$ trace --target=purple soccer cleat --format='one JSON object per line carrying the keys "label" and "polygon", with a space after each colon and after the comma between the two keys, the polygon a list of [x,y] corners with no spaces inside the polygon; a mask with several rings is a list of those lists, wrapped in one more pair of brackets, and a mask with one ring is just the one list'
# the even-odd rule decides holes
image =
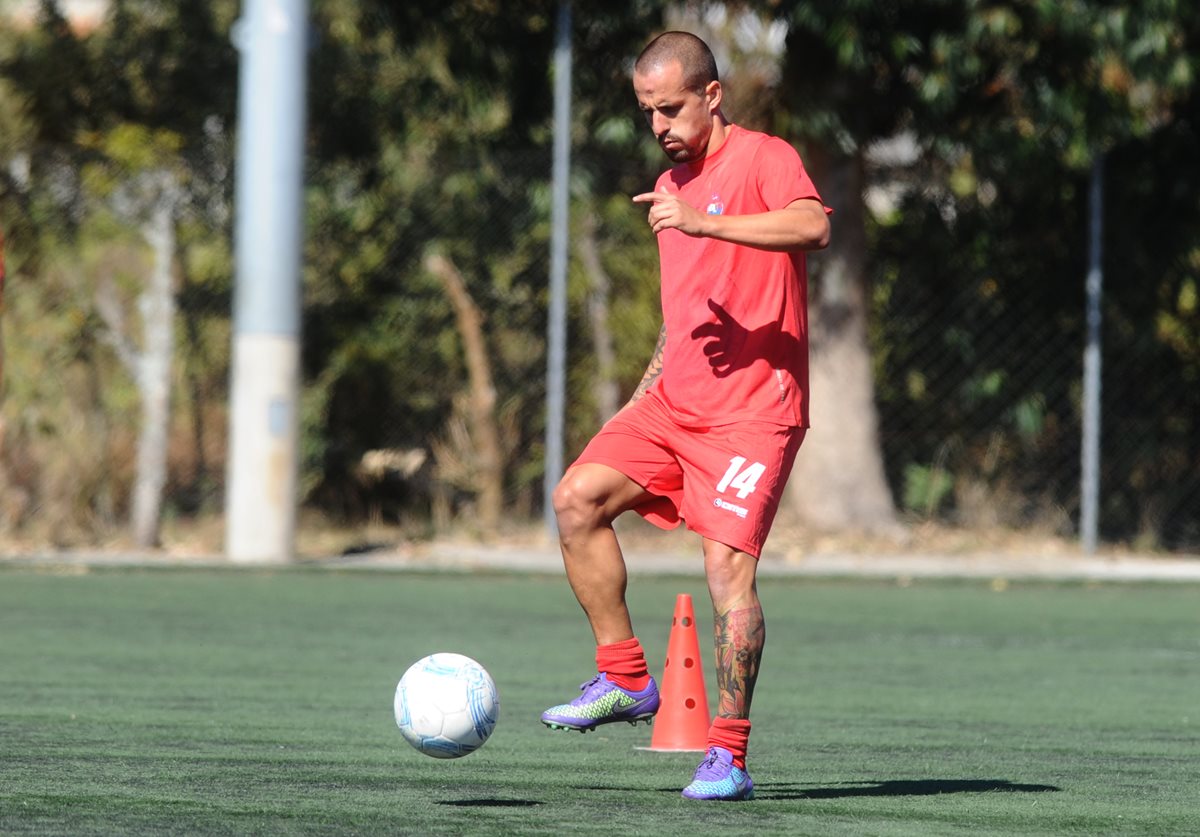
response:
{"label": "purple soccer cleat", "polygon": [[566,729],[587,732],[602,724],[625,721],[635,726],[640,720],[649,724],[660,704],[658,688],[652,677],[645,688],[639,691],[628,691],[609,681],[606,674],[600,673],[579,687],[584,694],[568,703],[551,707],[541,714],[541,721],[551,729]]}
{"label": "purple soccer cleat", "polygon": [[727,750],[720,747],[710,747],[705,758],[697,768],[693,780],[681,793],[684,798],[697,800],[738,801],[752,800],[754,795],[753,782],[746,771],[733,765],[733,755]]}

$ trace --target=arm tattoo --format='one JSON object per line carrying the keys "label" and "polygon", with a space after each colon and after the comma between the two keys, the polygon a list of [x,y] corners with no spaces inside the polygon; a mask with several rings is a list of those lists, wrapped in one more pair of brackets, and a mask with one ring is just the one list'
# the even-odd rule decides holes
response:
{"label": "arm tattoo", "polygon": [[765,641],[765,622],[761,606],[756,604],[754,607],[722,613],[714,612],[714,624],[718,702],[716,716],[730,718],[747,718],[759,669]]}
{"label": "arm tattoo", "polygon": [[661,328],[655,349],[642,379],[631,398],[630,403],[639,400],[661,374],[664,366],[663,361],[666,338],[665,323]]}

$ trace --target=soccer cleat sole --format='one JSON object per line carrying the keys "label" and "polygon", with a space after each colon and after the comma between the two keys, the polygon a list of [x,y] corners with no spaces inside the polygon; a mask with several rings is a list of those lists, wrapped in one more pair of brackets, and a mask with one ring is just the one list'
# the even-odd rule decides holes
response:
{"label": "soccer cleat sole", "polygon": [[644,722],[648,726],[652,724],[653,714],[624,719],[616,719],[609,721],[604,721],[589,725],[574,725],[560,722],[542,721],[544,725],[553,730],[568,731],[577,731],[581,733],[585,733],[591,731],[604,724],[611,723],[617,723],[623,721],[635,727],[640,723]]}
{"label": "soccer cleat sole", "polygon": [[683,796],[684,799],[695,802],[707,802],[730,803],[748,801],[753,801],[755,797],[753,787],[749,791],[741,795],[723,797],[721,796],[695,797]]}

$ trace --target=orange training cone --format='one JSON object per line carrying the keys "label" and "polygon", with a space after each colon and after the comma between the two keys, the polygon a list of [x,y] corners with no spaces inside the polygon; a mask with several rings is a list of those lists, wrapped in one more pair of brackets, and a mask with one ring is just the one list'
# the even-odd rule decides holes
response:
{"label": "orange training cone", "polygon": [[660,691],[660,708],[654,720],[650,751],[702,751],[706,749],[710,722],[704,677],[700,663],[699,647],[691,596],[681,593],[677,597]]}

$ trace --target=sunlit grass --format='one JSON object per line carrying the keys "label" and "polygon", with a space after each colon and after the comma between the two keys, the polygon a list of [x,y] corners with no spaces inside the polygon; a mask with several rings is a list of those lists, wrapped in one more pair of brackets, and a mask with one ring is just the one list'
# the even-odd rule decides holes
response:
{"label": "sunlit grass", "polygon": [[[537,720],[541,708],[570,697],[593,665],[590,632],[563,579],[556,577],[291,570],[92,572],[67,576],[0,570],[0,832],[72,834],[267,833],[510,834],[727,832],[745,834],[1200,833],[1195,787],[1200,786],[1200,644],[1196,586],[979,584],[764,580],[769,629],[767,655],[756,696],[750,762],[759,797],[746,805],[703,805],[678,798],[699,756],[643,752],[651,731],[619,724],[587,735],[548,732]],[[481,751],[460,761],[443,762],[423,757],[403,743],[390,716],[394,683],[410,662],[433,650],[459,650],[485,663],[500,686],[502,705],[498,731]],[[676,594],[693,594],[704,648],[710,624],[700,579],[637,579],[629,590],[633,612],[653,670],[662,668]]]}

